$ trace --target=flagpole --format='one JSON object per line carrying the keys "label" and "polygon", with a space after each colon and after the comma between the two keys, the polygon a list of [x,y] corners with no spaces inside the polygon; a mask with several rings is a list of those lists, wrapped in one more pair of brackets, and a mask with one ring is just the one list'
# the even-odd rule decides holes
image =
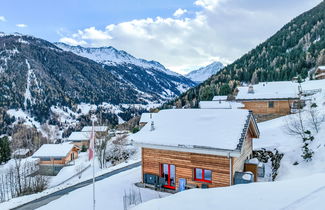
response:
{"label": "flagpole", "polygon": [[95,165],[94,167],[95,161],[94,162],[95,158],[95,136],[94,127],[94,123],[96,119],[95,115],[93,115],[91,116],[92,126],[92,133],[93,149],[92,147],[93,151],[92,165],[93,171],[93,210],[95,210]]}

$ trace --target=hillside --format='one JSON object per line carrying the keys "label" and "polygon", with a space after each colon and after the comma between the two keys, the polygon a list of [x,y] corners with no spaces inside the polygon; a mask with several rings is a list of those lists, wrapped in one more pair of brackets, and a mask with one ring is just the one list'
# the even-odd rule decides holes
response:
{"label": "hillside", "polygon": [[[112,61],[106,60],[101,62],[90,59],[62,49],[45,40],[19,34],[0,34],[0,135],[7,133],[10,125],[18,122],[18,118],[23,121],[27,121],[32,125],[38,127],[48,121],[54,125],[58,125],[63,129],[67,128],[69,123],[80,121],[89,124],[89,119],[82,116],[88,114],[93,104],[98,112],[106,112],[102,116],[105,122],[114,125],[129,119],[135,114],[154,104],[160,104],[177,96],[196,84],[190,80],[166,69],[162,65],[156,62],[137,59],[125,52],[110,48],[104,48],[117,53]],[[116,62],[120,57],[124,55],[124,62]],[[135,107],[131,104],[140,104]],[[100,110],[97,108],[101,105]]]}
{"label": "hillside", "polygon": [[260,81],[273,81],[290,80],[295,76],[299,75],[304,78],[308,76],[308,70],[317,65],[325,64],[325,40],[323,36],[325,33],[325,0],[319,4],[319,5],[295,18],[278,31],[278,32],[264,42],[231,64],[227,66],[204,82],[183,94],[177,99],[165,105],[166,108],[171,105],[175,105],[179,107],[187,106],[196,107],[199,100],[211,100],[214,95],[222,95],[231,93],[234,88],[241,83],[256,83]]}
{"label": "hillside", "polygon": [[196,85],[193,81],[177,73],[167,69],[161,64],[155,61],[149,61],[142,59],[138,59],[124,51],[109,47],[89,48],[78,46],[72,46],[62,43],[55,43],[56,46],[66,51],[69,51],[81,56],[88,58],[104,65],[104,68],[127,83],[134,87],[134,89],[147,93],[155,97],[156,101],[164,101],[168,99],[171,99],[179,95],[186,90]]}
{"label": "hillside", "polygon": [[194,70],[184,76],[198,83],[200,83],[207,79],[211,76],[215,74],[225,66],[222,63],[218,62],[214,62],[204,67],[202,67],[196,70]]}

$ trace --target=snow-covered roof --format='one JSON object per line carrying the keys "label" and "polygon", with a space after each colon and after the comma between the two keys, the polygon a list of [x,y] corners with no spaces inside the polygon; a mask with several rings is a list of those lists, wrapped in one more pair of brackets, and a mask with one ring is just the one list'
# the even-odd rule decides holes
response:
{"label": "snow-covered roof", "polygon": [[200,101],[199,103],[199,107],[202,109],[230,109],[232,108],[229,102],[225,101]]}
{"label": "snow-covered roof", "polygon": [[91,135],[91,132],[72,132],[70,136],[69,136],[67,140],[70,141],[76,141],[89,140]]}
{"label": "snow-covered roof", "polygon": [[223,101],[227,100],[228,96],[224,95],[220,96],[214,96],[212,100],[215,101],[219,101],[219,100]]}
{"label": "snow-covered roof", "polygon": [[22,149],[18,149],[13,152],[14,157],[16,155],[26,155],[31,151],[29,149],[23,148]]}
{"label": "snow-covered roof", "polygon": [[139,144],[158,145],[192,148],[204,148],[228,150],[235,150],[240,142],[244,128],[247,124],[251,116],[248,110],[238,109],[172,109],[168,110],[162,110],[155,115],[153,127],[149,122],[137,133],[130,138]]}
{"label": "snow-covered roof", "polygon": [[275,99],[290,99],[299,98],[299,92],[298,88],[299,84],[295,82],[287,81],[283,81],[279,82],[264,82],[254,85],[252,85],[253,89],[253,92],[251,93],[248,92],[249,87],[238,87],[238,95],[236,96],[236,100],[248,100]]}
{"label": "snow-covered roof", "polygon": [[[108,126],[94,126],[94,131],[97,132],[106,132],[108,130]],[[85,132],[91,132],[92,130],[92,126],[84,126],[82,130],[80,131]]]}
{"label": "snow-covered roof", "polygon": [[71,151],[74,146],[73,144],[67,143],[64,143],[60,144],[44,144],[34,153],[32,157],[36,158],[41,157],[66,157],[69,152]]}
{"label": "snow-covered roof", "polygon": [[153,118],[154,120],[154,118],[157,113],[144,113],[141,115],[140,122],[141,123],[146,123],[152,120]]}
{"label": "snow-covered roof", "polygon": [[317,69],[324,70],[325,70],[325,66],[318,66]]}

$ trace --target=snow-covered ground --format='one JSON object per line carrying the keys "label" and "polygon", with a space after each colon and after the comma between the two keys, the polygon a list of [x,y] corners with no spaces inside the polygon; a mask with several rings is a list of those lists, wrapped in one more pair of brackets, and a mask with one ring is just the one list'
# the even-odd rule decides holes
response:
{"label": "snow-covered ground", "polygon": [[[144,202],[149,200],[166,196],[169,194],[153,191],[153,190],[138,188],[133,185],[141,180],[141,166],[136,168],[132,169],[113,176],[107,179],[97,182],[95,186],[96,191],[96,209],[99,210],[111,209],[114,210],[123,210],[123,197],[126,191],[128,193],[131,189],[135,189],[135,193],[140,191],[142,201]],[[87,210],[92,209],[92,185],[89,185],[76,191],[74,191],[38,209],[41,210],[48,210],[67,209],[67,204],[72,204],[74,209],[83,210]]]}
{"label": "snow-covered ground", "polygon": [[153,200],[139,205],[134,208],[134,210],[160,210],[164,209],[191,210],[207,210],[211,209],[234,210],[241,209],[258,210],[262,209],[267,210],[291,209],[300,210],[323,210],[324,208],[323,202],[325,194],[325,173],[315,174],[298,179],[293,179],[284,181],[270,182],[236,185],[229,187],[206,189],[193,189],[160,199]]}

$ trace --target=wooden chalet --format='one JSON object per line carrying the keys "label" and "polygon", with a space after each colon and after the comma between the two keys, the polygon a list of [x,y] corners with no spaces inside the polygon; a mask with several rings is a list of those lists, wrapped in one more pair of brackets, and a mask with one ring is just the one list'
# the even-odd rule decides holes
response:
{"label": "wooden chalet", "polygon": [[314,76],[314,77],[316,80],[325,79],[325,66],[318,66],[315,71]]}
{"label": "wooden chalet", "polygon": [[40,174],[47,175],[56,175],[64,166],[68,164],[72,161],[78,158],[78,153],[80,149],[72,144],[68,143],[65,143],[61,144],[44,144],[31,156],[34,158],[39,158]]}
{"label": "wooden chalet", "polygon": [[246,87],[238,87],[237,89],[238,93],[236,97],[236,101],[244,104],[244,109],[252,110],[254,114],[261,115],[273,114],[274,115],[286,115],[291,113],[291,109],[295,107],[300,100],[299,89],[299,84],[295,82],[287,81],[282,82],[266,82],[260,83],[256,85],[250,85]]}
{"label": "wooden chalet", "polygon": [[174,109],[170,110],[163,110],[158,113],[154,119],[133,136],[133,141],[142,148],[142,176],[144,184],[148,182],[148,177],[158,177],[161,182],[163,187],[173,190],[178,190],[182,181],[188,188],[201,187],[222,187],[232,185],[235,172],[243,172],[245,160],[249,159],[252,154],[252,138],[259,138],[259,131],[253,115],[248,110],[236,109]]}

